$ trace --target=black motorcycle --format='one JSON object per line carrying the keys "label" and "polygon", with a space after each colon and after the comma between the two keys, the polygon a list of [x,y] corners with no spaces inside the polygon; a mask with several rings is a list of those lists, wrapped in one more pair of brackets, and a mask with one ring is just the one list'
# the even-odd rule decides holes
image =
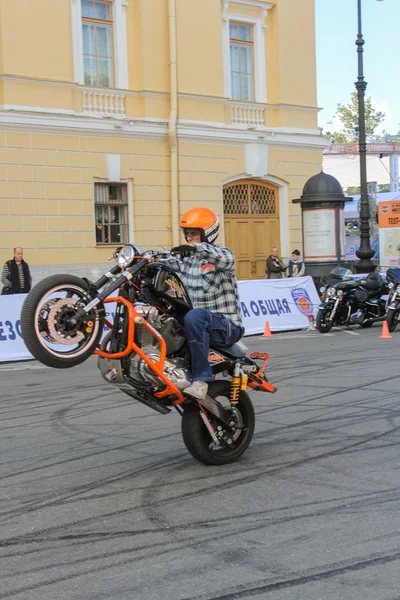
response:
{"label": "black motorcycle", "polygon": [[[98,365],[104,379],[134,399],[163,414],[171,412],[174,407],[182,416],[182,436],[188,451],[201,463],[217,465],[233,462],[243,454],[249,445],[253,435],[255,424],[254,408],[246,388],[273,393],[277,389],[267,379],[264,372],[269,356],[258,352],[248,356],[241,344],[220,348],[214,347],[208,357],[214,375],[219,377],[209,384],[208,393],[204,400],[195,400],[185,395],[185,390],[191,383],[190,353],[183,325],[185,315],[192,307],[189,296],[179,276],[171,267],[174,257],[167,251],[144,251],[132,245],[128,245],[115,252],[116,265],[95,283],[70,275],[56,275],[48,277],[37,284],[26,298],[21,315],[21,331],[27,348],[36,359],[53,368],[68,368],[81,364],[93,354],[98,355]],[[115,306],[113,322],[107,319],[106,306]],[[105,326],[110,329],[103,338]]]}
{"label": "black motorcycle", "polygon": [[343,268],[335,268],[330,274],[327,287],[320,288],[321,300],[316,321],[316,328],[322,333],[328,333],[333,326],[354,325],[359,325],[364,328],[369,327],[374,323],[385,319],[388,300],[382,298],[388,291],[388,286],[378,273],[371,273],[364,279],[356,281],[350,270]]}
{"label": "black motorcycle", "polygon": [[386,318],[388,325],[389,331],[392,332],[395,330],[400,319],[400,269],[391,268],[387,270],[386,276],[388,281],[389,295]]}

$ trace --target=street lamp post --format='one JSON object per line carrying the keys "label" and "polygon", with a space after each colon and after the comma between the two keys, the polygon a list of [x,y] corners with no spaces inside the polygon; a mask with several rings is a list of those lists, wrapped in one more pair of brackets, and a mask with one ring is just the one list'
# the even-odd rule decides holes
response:
{"label": "street lamp post", "polygon": [[362,31],[361,6],[361,0],[357,0],[358,4],[358,33],[356,42],[358,55],[358,77],[355,86],[357,90],[358,102],[359,151],[360,161],[360,188],[361,193],[360,206],[360,246],[356,253],[360,260],[355,263],[354,267],[357,273],[368,273],[375,271],[375,266],[371,260],[376,252],[370,247],[370,220],[369,203],[367,187],[366,153],[367,149],[366,144],[365,117],[365,92],[367,85],[364,79],[363,64],[363,49],[364,41]]}

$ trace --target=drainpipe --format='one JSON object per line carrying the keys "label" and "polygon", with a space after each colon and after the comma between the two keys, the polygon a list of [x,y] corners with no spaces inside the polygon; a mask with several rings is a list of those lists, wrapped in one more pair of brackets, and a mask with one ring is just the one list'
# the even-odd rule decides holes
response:
{"label": "drainpipe", "polygon": [[176,20],[176,0],[169,0],[169,29],[170,51],[170,111],[168,131],[169,135],[171,178],[171,214],[172,240],[173,246],[179,245],[179,208],[178,185],[178,159],[177,136],[177,119],[178,103],[177,80],[177,41]]}

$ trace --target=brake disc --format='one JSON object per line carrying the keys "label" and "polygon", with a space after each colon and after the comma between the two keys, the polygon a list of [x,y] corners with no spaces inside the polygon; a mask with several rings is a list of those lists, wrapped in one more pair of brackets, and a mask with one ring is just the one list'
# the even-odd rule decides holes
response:
{"label": "brake disc", "polygon": [[[68,298],[62,298],[64,299],[57,300],[51,307],[48,314],[47,321],[49,333],[54,343],[64,345],[70,345],[80,343],[85,337],[83,333],[74,329],[70,331],[64,331],[59,329],[60,325],[60,315],[67,309],[74,309],[78,299]],[[45,333],[43,337],[47,337]]]}

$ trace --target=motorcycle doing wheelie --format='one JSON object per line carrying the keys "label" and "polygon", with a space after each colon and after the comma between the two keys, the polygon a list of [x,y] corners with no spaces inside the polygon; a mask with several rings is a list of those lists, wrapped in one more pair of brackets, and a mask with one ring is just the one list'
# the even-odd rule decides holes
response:
{"label": "motorcycle doing wheelie", "polygon": [[328,333],[333,326],[350,325],[357,324],[364,328],[369,327],[375,322],[383,321],[385,318],[388,301],[381,297],[389,292],[387,286],[378,273],[371,273],[364,279],[355,281],[350,270],[345,268],[334,268],[328,278],[328,286],[320,288],[321,300],[316,320],[316,327],[322,333]]}
{"label": "motorcycle doing wheelie", "polygon": [[389,294],[386,318],[390,332],[394,332],[400,319],[400,268],[391,268],[387,270],[386,275],[388,282]]}
{"label": "motorcycle doing wheelie", "polygon": [[[21,331],[27,348],[37,360],[52,368],[68,368],[81,364],[94,353],[98,356],[98,366],[105,380],[138,401],[163,414],[169,413],[174,406],[181,415],[183,440],[191,455],[202,463],[215,465],[231,463],[240,457],[248,447],[253,435],[255,423],[254,408],[246,388],[272,393],[277,390],[268,380],[264,373],[269,356],[263,353],[253,353],[249,357],[241,344],[210,350],[209,359],[214,376],[223,376],[210,382],[207,398],[199,400],[185,396],[185,389],[191,384],[190,354],[183,326],[184,315],[193,307],[183,284],[176,272],[167,264],[172,254],[164,251],[143,251],[136,246],[127,245],[113,254],[118,263],[95,283],[70,275],[54,275],[43,280],[32,289],[24,303],[21,316]],[[113,324],[106,319],[105,305],[115,303],[115,312]],[[110,328],[103,338],[104,325]],[[255,360],[262,360],[261,367]],[[116,297],[110,296],[118,290]]]}

